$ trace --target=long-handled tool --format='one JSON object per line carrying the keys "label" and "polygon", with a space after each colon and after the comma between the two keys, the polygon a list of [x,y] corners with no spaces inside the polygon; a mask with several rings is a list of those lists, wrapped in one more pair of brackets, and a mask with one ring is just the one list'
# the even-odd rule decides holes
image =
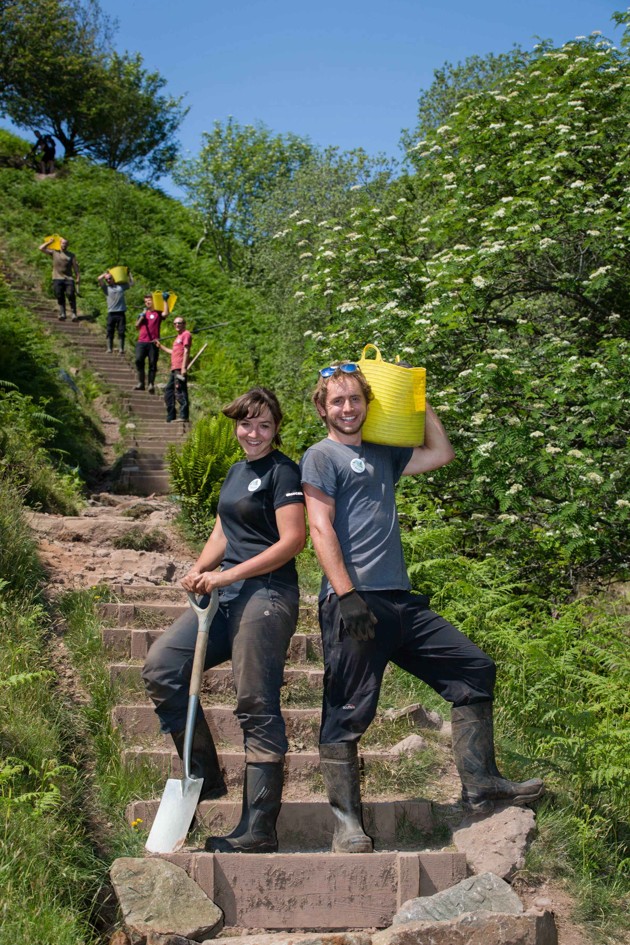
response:
{"label": "long-handled tool", "polygon": [[183,846],[200,798],[203,780],[192,775],[190,769],[193,737],[196,723],[199,700],[209,629],[218,608],[218,592],[214,590],[206,606],[202,607],[193,593],[188,593],[190,604],[198,618],[198,628],[189,691],[189,697],[183,749],[183,780],[168,778],[146,845],[148,852],[163,854],[175,852]]}

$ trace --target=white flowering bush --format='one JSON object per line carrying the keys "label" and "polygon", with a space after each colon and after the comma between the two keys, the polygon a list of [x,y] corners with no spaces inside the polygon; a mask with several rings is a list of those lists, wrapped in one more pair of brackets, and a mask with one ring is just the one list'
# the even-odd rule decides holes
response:
{"label": "white flowering bush", "polygon": [[404,351],[407,359],[428,369],[428,397],[445,422],[459,460],[438,475],[414,485],[422,503],[436,496],[468,549],[491,547],[511,565],[554,593],[628,574],[628,459],[630,363],[628,332],[630,305],[630,64],[627,54],[595,34],[554,48],[544,43],[493,86],[461,98],[447,120],[409,149],[412,172],[399,180],[376,206],[366,195],[344,219],[331,217],[316,227],[299,226],[299,239],[308,239],[311,256],[302,259],[299,303],[306,321],[316,316],[320,331],[316,354],[307,363],[309,370],[333,357],[358,357],[365,342],[377,342],[386,358]]}

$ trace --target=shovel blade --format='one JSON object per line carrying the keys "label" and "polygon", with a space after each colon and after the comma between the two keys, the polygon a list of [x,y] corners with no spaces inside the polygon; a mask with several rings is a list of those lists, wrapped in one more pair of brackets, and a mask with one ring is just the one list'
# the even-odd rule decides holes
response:
{"label": "shovel blade", "polygon": [[163,854],[177,852],[184,844],[196,809],[198,805],[203,783],[203,778],[185,778],[181,780],[168,778],[158,810],[144,849],[150,852]]}

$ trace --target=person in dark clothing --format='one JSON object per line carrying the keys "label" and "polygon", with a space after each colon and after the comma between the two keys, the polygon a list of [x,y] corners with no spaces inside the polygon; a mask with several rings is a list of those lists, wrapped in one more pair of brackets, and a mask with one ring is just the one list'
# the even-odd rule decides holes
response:
{"label": "person in dark clothing", "polygon": [[373,845],[362,826],[357,743],[375,717],[383,674],[390,660],[426,683],[452,705],[453,754],[462,784],[462,801],[467,811],[480,814],[492,812],[495,802],[526,805],[543,795],[544,784],[536,778],[519,784],[503,778],[495,764],[492,720],[492,703],[496,672],[495,662],[448,622],[430,609],[427,596],[412,593],[403,555],[394,491],[400,476],[425,474],[451,462],[455,455],[439,418],[427,403],[424,445],[410,449],[363,442],[362,433],[371,393],[367,380],[353,361],[324,367],[312,399],[329,432],[327,438],[309,448],[302,459],[302,478],[312,541],[324,573],[319,611],[324,653],[325,675],[320,744],[320,764],[335,819],[333,852],[370,852]]}
{"label": "person in dark clothing", "polygon": [[[305,545],[305,524],[302,491],[298,466],[279,450],[282,414],[274,392],[257,386],[223,408],[223,413],[235,422],[235,435],[246,457],[231,467],[221,488],[215,526],[195,565],[181,582],[185,589],[201,595],[219,589],[219,609],[210,627],[205,664],[206,670],[231,658],[237,702],[235,711],[243,732],[245,763],[242,815],[238,825],[228,836],[208,838],[206,849],[219,852],[265,853],[277,850],[276,823],[282,800],[284,759],[288,746],[280,705],[280,692],[289,642],[296,629],[298,613],[298,588],[295,557]],[[197,616],[190,609],[152,645],[142,673],[164,733],[170,733],[182,757],[189,684],[197,630]],[[205,718],[200,711],[193,739],[192,772],[203,779],[202,797],[217,797],[226,792],[213,740]]]}
{"label": "person in dark clothing", "polygon": [[32,155],[39,158],[40,170],[42,174],[50,174],[54,173],[55,165],[56,144],[54,139],[50,134],[42,135],[39,131],[35,131],[36,141],[31,150]]}

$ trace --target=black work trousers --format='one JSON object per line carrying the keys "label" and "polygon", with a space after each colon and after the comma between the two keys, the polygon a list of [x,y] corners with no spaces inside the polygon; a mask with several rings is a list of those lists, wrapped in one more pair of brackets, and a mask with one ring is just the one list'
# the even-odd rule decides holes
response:
{"label": "black work trousers", "polygon": [[179,420],[189,421],[189,407],[187,383],[186,377],[181,375],[178,370],[171,370],[169,379],[164,389],[164,397],[167,413],[167,423],[176,420],[176,403],[179,408]]}
{"label": "black work trousers", "polygon": [[144,386],[145,382],[145,363],[148,359],[148,384],[151,385],[155,383],[159,353],[159,348],[153,342],[143,342],[137,341],[135,349],[135,361],[139,383]]}
{"label": "black work trousers", "polygon": [[70,278],[66,279],[55,279],[52,281],[53,291],[61,314],[66,315],[66,300],[70,306],[71,312],[75,315],[77,314],[76,293],[75,281]]}
{"label": "black work trousers", "polygon": [[[236,692],[236,715],[242,729],[247,762],[281,762],[288,747],[280,704],[280,695],[288,646],[296,627],[298,614],[298,589],[262,577],[245,580],[237,597],[221,603],[210,628],[204,669],[208,669],[230,659]],[[152,645],[142,672],[148,694],[154,703],[164,733],[181,731],[185,728],[189,685],[193,662],[198,623],[196,614],[190,608]]]}
{"label": "black work trousers", "polygon": [[492,700],[496,673],[494,661],[447,621],[429,609],[428,597],[401,590],[397,591],[359,592],[377,619],[374,639],[360,642],[349,637],[343,627],[337,597],[333,593],[320,603],[320,624],[322,632],[325,669],[323,711],[320,738],[320,744],[358,741],[375,717],[384,670],[390,660],[427,684],[455,707]]}
{"label": "black work trousers", "polygon": [[126,327],[126,313],[123,311],[113,311],[108,313],[107,318],[106,333],[108,348],[112,348],[115,334],[118,334],[120,352],[124,350]]}

